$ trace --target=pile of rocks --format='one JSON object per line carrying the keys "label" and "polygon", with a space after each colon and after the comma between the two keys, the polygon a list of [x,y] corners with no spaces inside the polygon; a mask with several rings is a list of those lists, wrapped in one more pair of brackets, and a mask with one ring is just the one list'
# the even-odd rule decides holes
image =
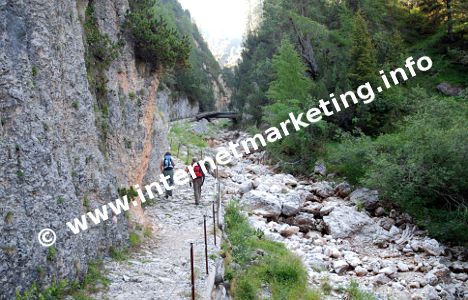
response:
{"label": "pile of rocks", "polygon": [[466,287],[468,266],[466,259],[466,248],[446,248],[433,239],[429,238],[413,224],[410,216],[393,209],[384,209],[379,200],[378,191],[364,188],[353,190],[349,183],[344,182],[337,184],[326,177],[326,168],[318,164],[314,173],[328,181],[300,180],[288,174],[275,174],[266,166],[258,164],[263,153],[255,153],[245,159],[239,159],[219,172],[224,179],[225,200],[238,197],[251,214],[250,221],[253,226],[265,232],[266,237],[282,242],[302,258],[309,271],[309,280],[311,285],[317,285],[326,278],[336,290],[330,297],[340,299],[339,288],[347,285],[351,279],[358,281],[362,288],[370,290],[380,298],[385,299],[389,296],[396,299],[459,299],[468,297],[468,291]]}

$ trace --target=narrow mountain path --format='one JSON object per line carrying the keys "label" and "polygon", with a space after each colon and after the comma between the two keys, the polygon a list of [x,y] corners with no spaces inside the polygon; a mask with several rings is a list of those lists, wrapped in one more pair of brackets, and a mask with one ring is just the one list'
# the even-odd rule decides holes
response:
{"label": "narrow mountain path", "polygon": [[[202,200],[200,205],[194,205],[193,188],[187,185],[175,187],[172,198],[166,199],[160,196],[155,205],[146,207],[145,212],[147,219],[152,221],[157,230],[151,240],[147,240],[131,257],[128,261],[120,262],[110,260],[104,263],[111,283],[107,292],[93,296],[97,299],[152,299],[156,300],[185,299],[191,299],[190,242],[194,242],[196,285],[197,300],[206,294],[207,277],[205,269],[203,221],[203,216],[207,214],[207,227],[209,254],[217,251],[214,245],[211,201],[215,200],[216,190],[216,179],[207,174],[202,190]],[[176,159],[176,169],[185,169],[184,165]],[[215,262],[209,259],[210,269]]]}

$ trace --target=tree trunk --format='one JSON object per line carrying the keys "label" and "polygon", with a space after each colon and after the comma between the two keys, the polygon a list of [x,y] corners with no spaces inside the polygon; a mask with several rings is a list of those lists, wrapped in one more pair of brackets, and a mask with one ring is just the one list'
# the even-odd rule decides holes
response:
{"label": "tree trunk", "polygon": [[448,37],[450,41],[454,41],[453,36],[453,25],[452,6],[452,1],[450,0],[446,0],[447,16],[447,31]]}
{"label": "tree trunk", "polygon": [[291,17],[289,19],[292,24],[300,45],[301,47],[301,54],[302,58],[306,61],[308,68],[310,74],[313,79],[317,79],[319,71],[318,64],[317,64],[314,51],[309,34],[305,34],[304,38],[301,33],[296,26],[296,25]]}

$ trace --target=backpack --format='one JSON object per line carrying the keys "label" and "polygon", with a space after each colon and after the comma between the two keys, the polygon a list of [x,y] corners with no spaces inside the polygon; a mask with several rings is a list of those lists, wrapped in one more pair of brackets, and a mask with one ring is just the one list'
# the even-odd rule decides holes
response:
{"label": "backpack", "polygon": [[170,155],[166,155],[164,158],[163,164],[164,168],[164,170],[169,170],[173,169],[172,160],[171,156]]}
{"label": "backpack", "polygon": [[201,167],[198,164],[194,166],[193,169],[196,176],[198,178],[204,177],[203,171]]}

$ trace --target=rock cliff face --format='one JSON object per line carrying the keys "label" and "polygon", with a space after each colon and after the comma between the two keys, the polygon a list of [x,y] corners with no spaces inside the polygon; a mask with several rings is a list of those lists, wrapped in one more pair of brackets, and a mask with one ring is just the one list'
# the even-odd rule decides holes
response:
{"label": "rock cliff face", "polygon": [[[0,298],[11,298],[17,290],[24,290],[34,283],[40,286],[56,279],[76,279],[86,272],[88,262],[106,254],[110,247],[121,247],[127,244],[129,222],[144,222],[143,215],[137,206],[132,212],[130,221],[122,214],[77,235],[73,235],[64,224],[117,198],[117,188],[150,183],[159,177],[159,159],[168,148],[167,139],[168,122],[171,118],[190,115],[198,111],[197,107],[180,100],[177,105],[168,105],[169,98],[158,92],[160,77],[135,60],[133,45],[123,38],[122,26],[129,6],[127,0],[105,0],[93,2],[94,14],[99,30],[115,41],[122,40],[121,55],[104,71],[107,82],[104,96],[107,104],[105,120],[100,115],[96,97],[91,92],[85,57],[86,47],[83,26],[87,1],[13,1],[0,1],[0,193],[2,200],[0,211]],[[38,232],[44,228],[51,228],[57,233],[56,253],[40,245],[37,239]]]}

